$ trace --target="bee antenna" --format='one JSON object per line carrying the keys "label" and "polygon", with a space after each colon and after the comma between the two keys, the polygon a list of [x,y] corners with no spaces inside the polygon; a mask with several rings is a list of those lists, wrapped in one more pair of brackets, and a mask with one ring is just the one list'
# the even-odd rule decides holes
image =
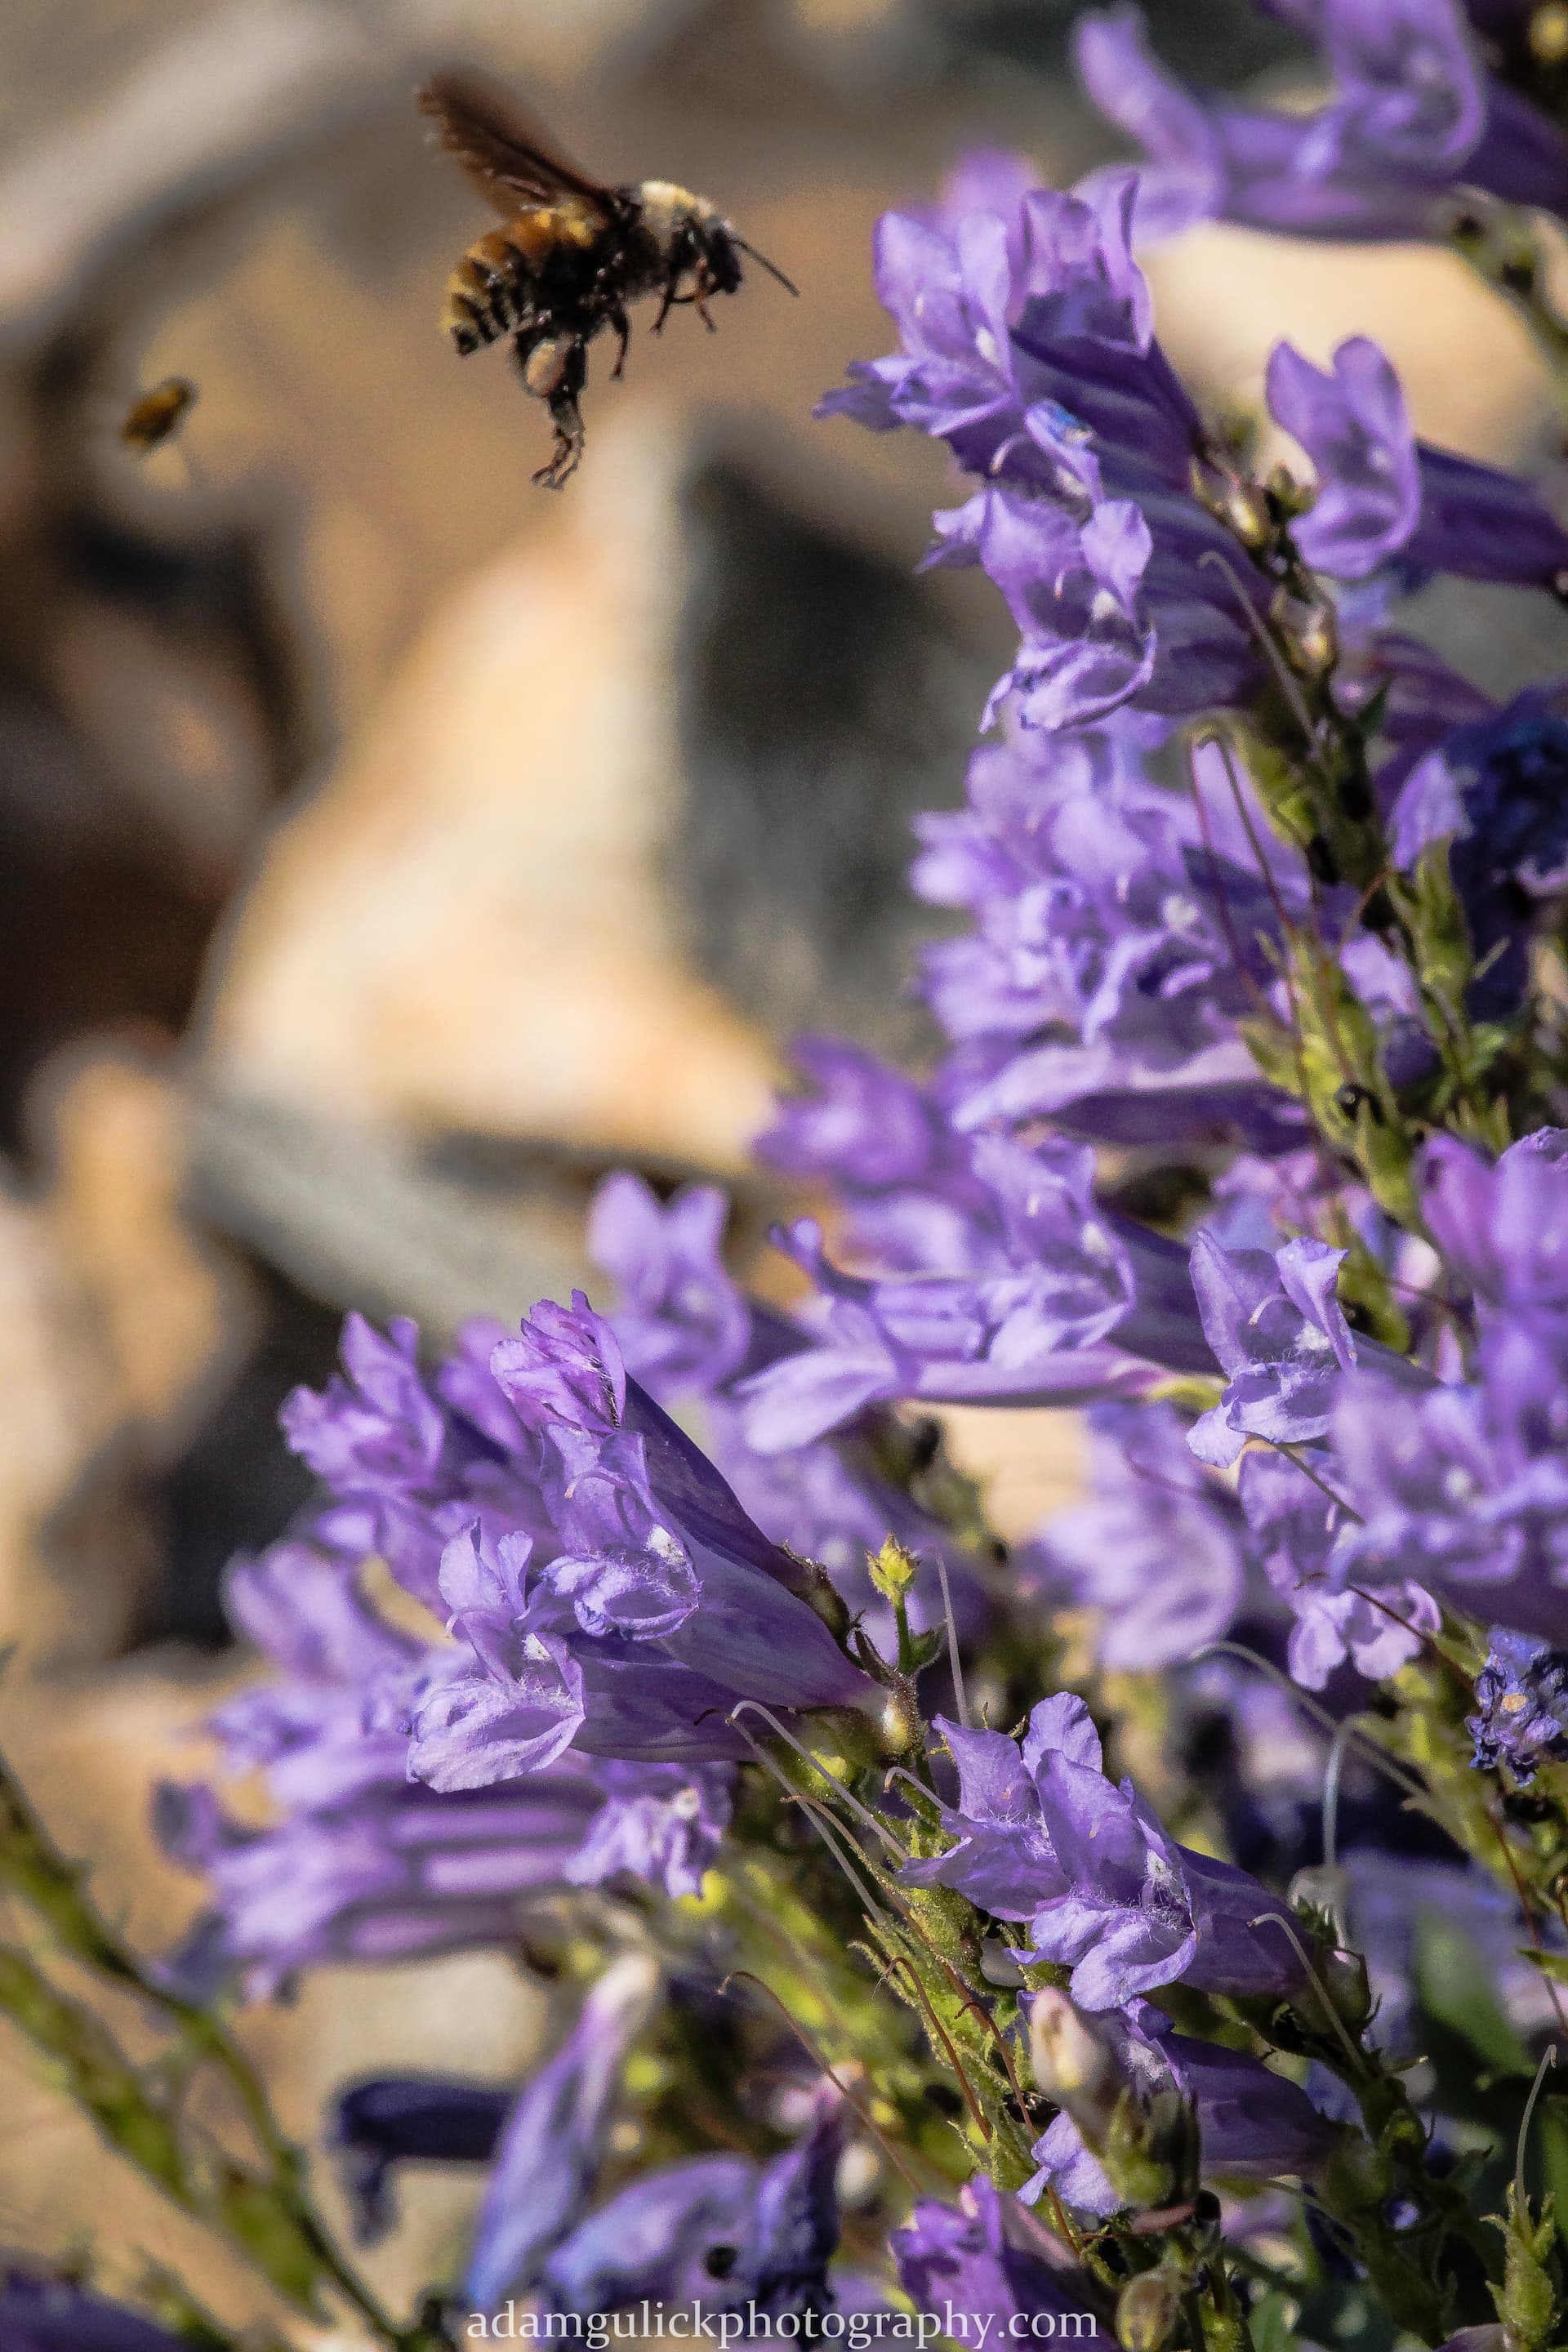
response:
{"label": "bee antenna", "polygon": [[731,241],[759,264],[795,297],[799,297],[800,289],[782,270],[750,243],[731,231]]}

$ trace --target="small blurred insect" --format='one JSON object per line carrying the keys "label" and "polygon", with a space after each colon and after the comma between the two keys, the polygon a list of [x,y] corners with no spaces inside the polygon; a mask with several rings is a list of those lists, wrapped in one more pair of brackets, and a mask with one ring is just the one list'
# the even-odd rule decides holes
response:
{"label": "small blurred insect", "polygon": [[120,427],[121,440],[138,454],[146,454],[161,446],[178,431],[198,397],[196,386],[184,377],[172,374],[138,397],[122,417]]}
{"label": "small blurred insect", "polygon": [[548,406],[556,435],[552,457],[532,479],[558,489],[577,467],[585,438],[579,400],[586,379],[586,347],[605,326],[615,330],[619,346],[613,377],[622,374],[629,341],[628,304],[649,294],[660,297],[655,332],[675,305],[691,305],[712,330],[709,297],[736,292],[742,282],[741,253],[748,254],[793,294],[799,291],[778,268],[742,239],[710,201],[671,183],[655,180],[610,188],[590,181],[549,149],[504,91],[476,73],[456,69],[435,76],[419,89],[418,103],[437,125],[439,142],[457,156],[506,223],[471,246],[448,281],[443,320],[460,355],[466,355],[509,334],[524,388]]}

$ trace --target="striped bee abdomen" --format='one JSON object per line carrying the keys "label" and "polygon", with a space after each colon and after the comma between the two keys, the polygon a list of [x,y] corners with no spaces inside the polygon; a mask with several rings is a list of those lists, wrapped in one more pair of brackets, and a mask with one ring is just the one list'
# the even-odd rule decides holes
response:
{"label": "striped bee abdomen", "polygon": [[442,320],[458,352],[466,355],[525,325],[538,306],[542,279],[560,274],[563,262],[574,277],[605,227],[604,215],[576,200],[568,198],[558,205],[528,208],[471,246],[448,281]]}

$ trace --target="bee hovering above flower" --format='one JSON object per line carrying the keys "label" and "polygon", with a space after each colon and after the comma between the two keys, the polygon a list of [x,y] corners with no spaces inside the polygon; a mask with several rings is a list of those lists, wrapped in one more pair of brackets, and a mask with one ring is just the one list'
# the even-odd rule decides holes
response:
{"label": "bee hovering above flower", "polygon": [[693,305],[711,331],[709,297],[736,292],[742,282],[741,253],[748,254],[794,294],[792,281],[739,236],[710,201],[671,183],[655,180],[609,188],[587,179],[544,144],[506,93],[486,79],[463,69],[434,76],[419,91],[419,105],[437,124],[440,143],[458,157],[506,224],[471,246],[448,281],[443,321],[463,356],[508,334],[525,389],[548,405],[555,431],[554,451],[534,482],[559,489],[579,464],[585,436],[579,399],[585,382],[587,346],[605,327],[613,328],[620,343],[613,375],[621,375],[629,341],[628,304],[649,295],[660,298],[655,332],[675,305]]}

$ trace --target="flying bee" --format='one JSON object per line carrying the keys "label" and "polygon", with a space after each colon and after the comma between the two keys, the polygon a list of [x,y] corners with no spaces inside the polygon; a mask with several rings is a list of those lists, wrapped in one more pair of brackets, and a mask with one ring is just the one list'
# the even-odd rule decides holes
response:
{"label": "flying bee", "polygon": [[544,145],[505,93],[477,73],[453,70],[434,76],[418,92],[420,108],[436,121],[440,143],[456,155],[505,222],[470,247],[448,281],[442,321],[462,356],[507,336],[526,392],[547,404],[554,429],[553,454],[532,479],[559,489],[580,463],[585,434],[580,407],[589,343],[607,327],[619,343],[612,377],[622,375],[629,342],[628,305],[647,296],[658,297],[656,333],[674,306],[692,305],[711,331],[710,296],[736,292],[742,282],[741,254],[748,254],[794,295],[799,289],[741,236],[710,201],[671,183],[655,180],[609,188],[586,178]]}
{"label": "flying bee", "polygon": [[180,427],[198,396],[195,385],[184,377],[172,374],[138,397],[121,420],[120,436],[123,444],[139,454],[146,454],[168,440]]}

